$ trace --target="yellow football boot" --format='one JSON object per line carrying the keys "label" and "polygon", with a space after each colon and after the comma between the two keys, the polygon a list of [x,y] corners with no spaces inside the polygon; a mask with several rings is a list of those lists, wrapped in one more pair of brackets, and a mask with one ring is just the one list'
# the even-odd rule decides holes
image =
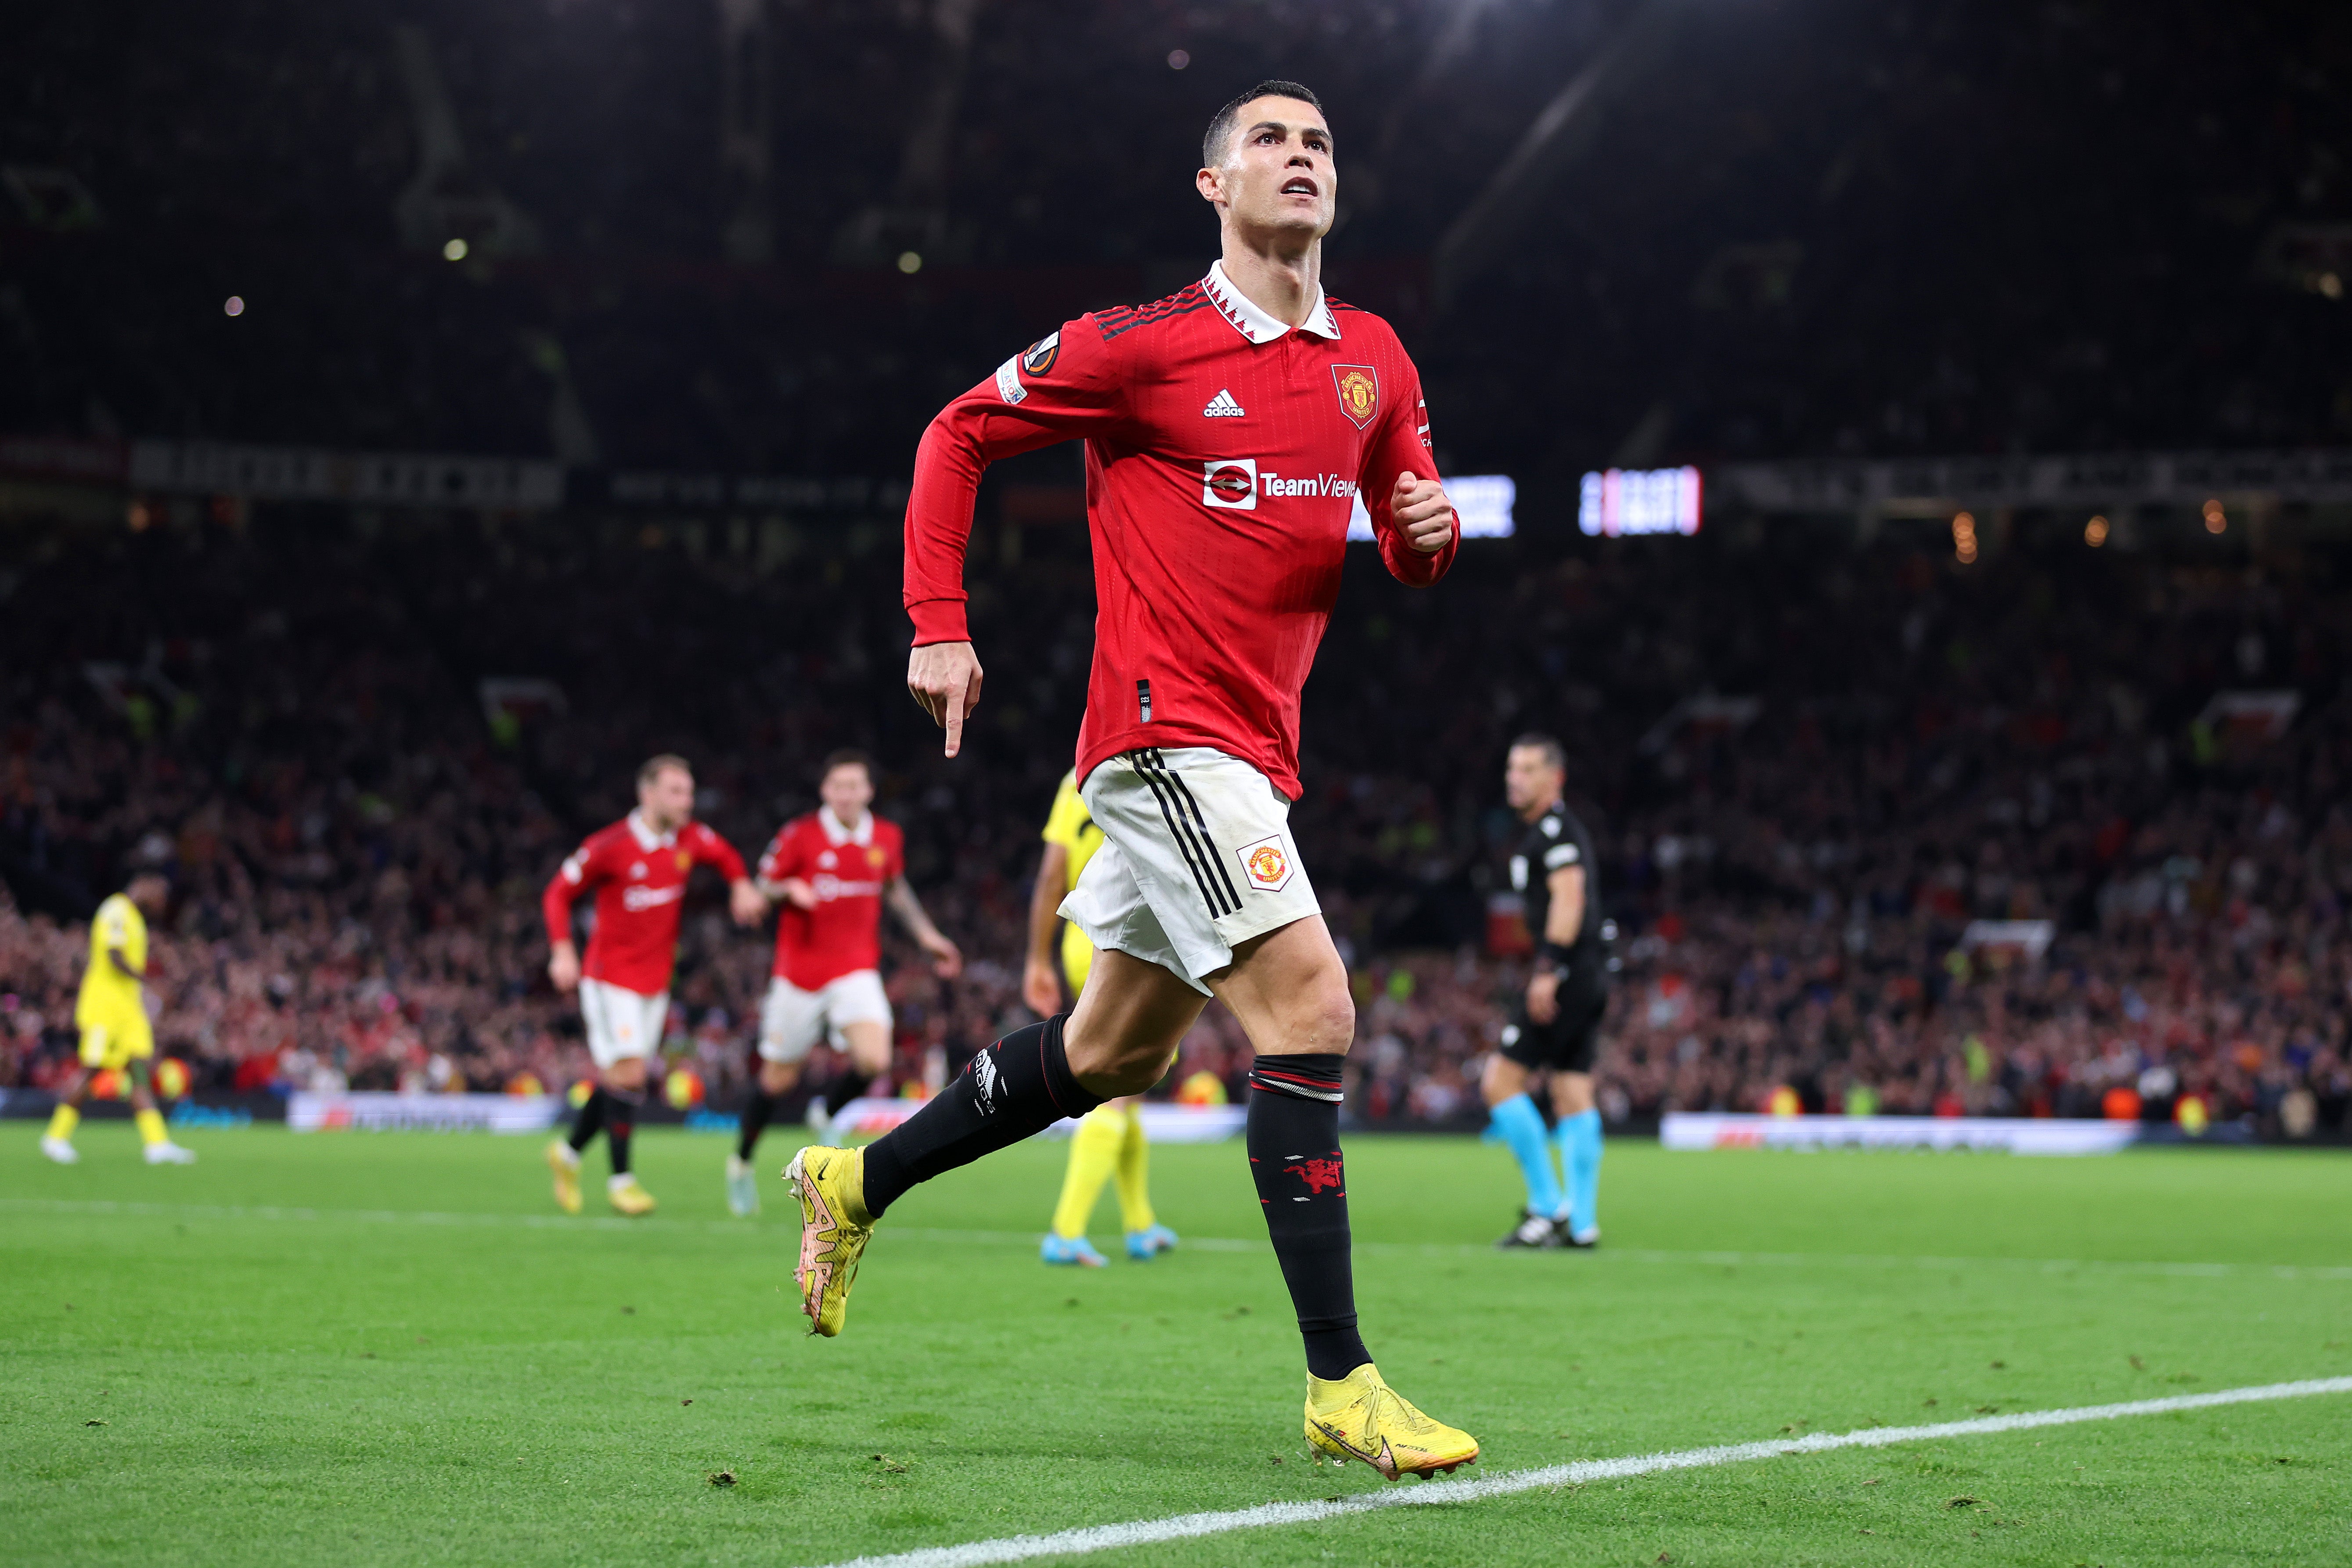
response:
{"label": "yellow football boot", "polygon": [[1478,1443],[1469,1435],[1429,1418],[1383,1382],[1375,1365],[1367,1362],[1341,1380],[1328,1381],[1309,1376],[1305,1412],[1306,1438],[1316,1450],[1342,1463],[1351,1458],[1365,1461],[1391,1481],[1406,1473],[1426,1476],[1448,1472],[1478,1458]]}
{"label": "yellow football boot", "polygon": [[546,1160],[552,1174],[555,1201],[565,1213],[577,1215],[582,1212],[583,1205],[579,1177],[579,1157],[564,1142],[560,1140],[551,1142],[546,1151]]}
{"label": "yellow football boot", "polygon": [[799,1150],[782,1174],[799,1202],[803,1222],[800,1260],[794,1275],[814,1334],[828,1337],[838,1335],[845,1320],[845,1302],[872,1229],[872,1219],[863,1203],[863,1150],[810,1146]]}
{"label": "yellow football boot", "polygon": [[656,1206],[656,1201],[632,1174],[624,1181],[607,1187],[608,1201],[613,1208],[625,1216],[636,1217],[650,1214]]}

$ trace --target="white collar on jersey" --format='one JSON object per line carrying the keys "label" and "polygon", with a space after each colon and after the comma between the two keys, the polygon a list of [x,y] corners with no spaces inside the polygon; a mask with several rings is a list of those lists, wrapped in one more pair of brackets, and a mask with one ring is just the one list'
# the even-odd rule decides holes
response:
{"label": "white collar on jersey", "polygon": [[[1292,331],[1292,327],[1261,309],[1231,282],[1220,261],[1213,263],[1201,286],[1226,320],[1254,345],[1271,342]],[[1341,335],[1318,281],[1308,319],[1297,330],[1337,342]]]}
{"label": "white collar on jersey", "polygon": [[854,829],[845,829],[837,824],[829,806],[820,806],[816,815],[821,827],[829,843],[835,846],[852,842],[861,845],[869,844],[872,838],[874,819],[870,811],[862,814],[859,822]]}
{"label": "white collar on jersey", "polygon": [[676,831],[662,835],[656,835],[639,810],[633,809],[625,820],[634,839],[644,852],[649,852],[656,848],[674,846],[678,838]]}

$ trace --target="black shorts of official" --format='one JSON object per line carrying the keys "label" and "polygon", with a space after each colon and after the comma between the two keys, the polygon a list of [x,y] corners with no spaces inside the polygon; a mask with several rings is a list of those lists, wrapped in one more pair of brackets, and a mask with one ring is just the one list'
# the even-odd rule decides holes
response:
{"label": "black shorts of official", "polygon": [[1559,1007],[1550,1024],[1529,1023],[1522,998],[1501,1035],[1500,1055],[1527,1069],[1591,1073],[1594,1062],[1608,994],[1605,981],[1571,976],[1564,977],[1557,993]]}

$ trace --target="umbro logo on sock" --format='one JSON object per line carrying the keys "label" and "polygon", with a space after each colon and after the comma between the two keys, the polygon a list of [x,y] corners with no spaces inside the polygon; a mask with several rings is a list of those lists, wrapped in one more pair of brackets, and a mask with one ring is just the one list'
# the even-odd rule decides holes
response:
{"label": "umbro logo on sock", "polygon": [[1229,390],[1221,389],[1203,409],[1203,416],[1209,418],[1230,417],[1244,417],[1245,411],[1234,398]]}

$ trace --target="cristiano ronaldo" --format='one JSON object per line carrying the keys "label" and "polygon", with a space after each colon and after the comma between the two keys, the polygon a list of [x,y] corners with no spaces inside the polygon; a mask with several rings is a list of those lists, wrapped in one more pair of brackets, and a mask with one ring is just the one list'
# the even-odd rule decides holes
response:
{"label": "cristiano ronaldo", "polygon": [[1448,1471],[1478,1457],[1474,1438],[1425,1415],[1384,1383],[1358,1330],[1339,1110],[1355,1016],[1347,977],[1286,823],[1297,795],[1298,700],[1338,592],[1351,511],[1361,501],[1387,570],[1408,585],[1433,585],[1452,565],[1459,530],[1436,473],[1417,372],[1387,322],[1324,294],[1320,246],[1333,221],[1338,178],[1331,130],[1313,92],[1292,81],[1265,81],[1223,108],[1209,123],[1195,184],[1218,218],[1223,253],[1202,279],[1159,302],[1081,316],[1014,356],[934,418],[920,445],[906,523],[904,598],[915,632],[907,683],[958,754],[983,677],[966,624],[962,567],[978,482],[988,462],[1068,439],[1083,440],[1098,610],[1087,702],[1075,763],[1086,805],[1106,838],[1060,907],[1100,952],[1072,1009],[1000,1039],[911,1119],[865,1150],[803,1149],[785,1172],[803,1205],[802,1302],[818,1334],[838,1333],[859,1258],[875,1222],[909,1187],[1160,1079],[1183,1036],[1213,995],[1231,1009],[1255,1046],[1245,1139],[1249,1165],[1305,1342],[1307,1439],[1326,1457],[1365,1460],[1387,1478]]}

